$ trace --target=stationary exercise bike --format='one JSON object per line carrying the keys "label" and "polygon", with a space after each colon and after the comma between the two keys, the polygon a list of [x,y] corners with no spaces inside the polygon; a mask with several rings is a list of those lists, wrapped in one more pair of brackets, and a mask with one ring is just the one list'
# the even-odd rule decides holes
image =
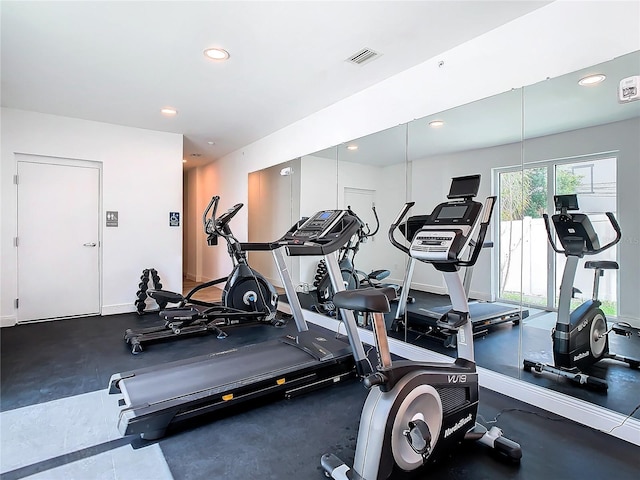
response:
{"label": "stationary exercise bike", "polygon": [[[379,362],[377,371],[365,378],[364,383],[369,391],[361,416],[353,468],[349,467],[333,454],[325,454],[320,461],[326,475],[339,480],[382,480],[403,472],[413,472],[447,454],[457,445],[465,441],[478,441],[517,463],[523,454],[518,444],[504,437],[498,427],[486,428],[476,423],[479,387],[474,357],[473,338],[467,299],[458,271],[460,267],[474,265],[479,255],[492,213],[495,197],[489,197],[484,206],[472,200],[478,189],[479,176],[453,178],[448,202],[438,205],[415,235],[409,248],[394,240],[394,232],[413,204],[407,202],[392,225],[389,234],[391,242],[413,258],[432,265],[443,274],[453,306],[443,319],[449,329],[457,331],[458,356],[452,363],[404,361],[392,361],[383,314],[390,311],[389,301],[390,289],[370,289],[338,292],[333,299],[337,307],[368,313],[372,317]],[[470,260],[460,260],[461,256],[478,224],[478,232]]]}
{"label": "stationary exercise bike", "polygon": [[[240,248],[240,243],[234,236],[230,228],[229,223],[242,207],[242,203],[237,204],[216,218],[216,213],[220,197],[214,195],[203,213],[202,222],[208,245],[216,245],[220,236],[227,242],[227,250],[234,263],[233,269],[229,276],[207,282],[197,286],[184,296],[178,293],[162,290],[149,289],[145,292],[160,305],[174,304],[177,306],[162,309],[158,314],[164,321],[163,325],[141,329],[127,329],[124,336],[126,342],[130,344],[134,355],[143,351],[142,343],[178,338],[211,332],[221,339],[228,335],[219,327],[255,322],[271,323],[276,326],[281,326],[285,323],[283,318],[276,319],[278,295],[274,287],[258,272],[249,266],[245,252]],[[224,283],[221,303],[199,300],[193,297],[202,290],[214,287]]]}
{"label": "stationary exercise bike", "polygon": [[598,254],[618,243],[622,236],[620,228],[612,212],[605,213],[616,234],[615,239],[601,248],[598,237],[588,216],[582,213],[576,213],[579,208],[576,194],[554,196],[556,212],[552,217],[554,228],[563,249],[558,248],[552,234],[548,214],[543,214],[548,239],[554,251],[566,255],[566,261],[560,291],[556,325],[552,332],[554,365],[550,365],[524,359],[524,370],[538,373],[547,372],[564,377],[579,385],[598,390],[607,390],[608,386],[606,380],[587,374],[582,371],[601,360],[607,358],[627,363],[632,368],[639,368],[640,360],[621,356],[609,351],[608,336],[610,332],[630,337],[634,334],[630,325],[622,322],[614,324],[610,329],[598,298],[599,280],[606,270],[615,270],[620,267],[616,261],[587,261],[583,267],[594,270],[593,298],[586,301],[570,313],[570,305],[575,289],[573,285],[579,260],[584,256]]}

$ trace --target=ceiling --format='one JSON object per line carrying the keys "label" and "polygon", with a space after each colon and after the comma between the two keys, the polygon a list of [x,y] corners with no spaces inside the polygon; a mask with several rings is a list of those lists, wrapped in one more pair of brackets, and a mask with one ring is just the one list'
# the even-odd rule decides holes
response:
{"label": "ceiling", "polygon": [[[640,74],[640,52],[636,51],[609,61],[529,86],[490,97],[443,112],[410,122],[408,127],[401,125],[318,152],[313,155],[333,159],[338,155],[340,160],[371,165],[383,166],[438,155],[513,143],[528,139],[640,117],[640,101],[620,104],[617,99],[619,81],[625,78]],[[605,81],[596,85],[584,87],[577,85],[580,78],[597,73],[606,74]],[[440,128],[431,128],[428,123],[434,120],[441,120],[446,123]],[[357,145],[357,150],[352,151],[345,148],[350,145]]]}
{"label": "ceiling", "polygon": [[[551,2],[547,1],[268,1],[132,2],[128,1],[40,2],[0,1],[1,27],[2,106],[133,127],[184,134],[185,169],[209,163],[355,93]],[[208,47],[221,47],[230,52],[230,59],[222,63],[207,59],[202,52]],[[345,61],[364,47],[380,54],[374,60],[358,65]],[[160,115],[160,108],[173,106],[179,113],[171,118]]]}

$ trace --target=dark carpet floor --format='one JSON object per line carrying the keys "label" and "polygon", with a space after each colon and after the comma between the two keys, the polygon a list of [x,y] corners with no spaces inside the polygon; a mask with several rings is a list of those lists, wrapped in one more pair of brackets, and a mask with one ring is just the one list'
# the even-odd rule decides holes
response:
{"label": "dark carpet floor", "polygon": [[[288,400],[257,405],[234,412],[207,424],[198,419],[158,441],[175,479],[323,479],[318,459],[324,453],[331,452],[350,462],[353,458],[360,411],[367,392],[360,382],[356,380]],[[106,388],[111,374],[247,344],[278,336],[293,328],[293,322],[283,329],[260,325],[232,328],[226,340],[204,336],[148,346],[143,354],[135,356],[131,354],[122,337],[125,328],[152,324],[157,321],[152,314],[143,317],[128,314],[105,317],[89,317],[5,328],[1,332],[1,411]],[[637,478],[639,448],[610,436],[581,426],[538,409],[482,388],[479,413],[488,421],[498,417],[497,424],[507,436],[523,446],[523,459],[520,466],[505,464],[475,445],[457,451],[419,478],[442,479],[481,479],[498,478],[536,480],[546,477],[573,480],[613,476],[620,480]],[[137,448],[144,448],[147,442],[132,437],[131,442]]]}

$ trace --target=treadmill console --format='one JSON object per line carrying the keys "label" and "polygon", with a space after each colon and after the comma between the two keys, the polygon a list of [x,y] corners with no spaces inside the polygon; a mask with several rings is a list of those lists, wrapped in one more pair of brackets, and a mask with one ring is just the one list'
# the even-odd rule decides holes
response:
{"label": "treadmill console", "polygon": [[273,243],[274,246],[286,246],[288,255],[293,256],[325,255],[338,250],[346,244],[352,236],[356,234],[360,226],[358,219],[350,214],[347,210],[322,210],[302,222],[296,224],[279,240]]}
{"label": "treadmill console", "polygon": [[458,261],[460,255],[467,246],[470,240],[472,232],[480,216],[482,205],[478,202],[469,202],[452,204],[447,202],[439,205],[422,227],[416,232],[410,247],[410,255],[414,258],[425,261],[454,262]]}
{"label": "treadmill console", "polygon": [[342,210],[322,210],[306,220],[303,224],[290,234],[292,240],[298,239],[304,241],[310,241],[327,235],[341,218],[345,215],[346,211]]}
{"label": "treadmill console", "polygon": [[439,204],[430,215],[418,217],[422,225],[419,228],[413,216],[406,221],[407,231],[412,237],[409,253],[412,257],[422,261],[433,262],[458,262],[461,254],[468,245],[471,238],[471,234],[479,220],[482,209],[482,204],[473,200],[478,190],[480,175],[453,178],[449,196],[450,201]]}

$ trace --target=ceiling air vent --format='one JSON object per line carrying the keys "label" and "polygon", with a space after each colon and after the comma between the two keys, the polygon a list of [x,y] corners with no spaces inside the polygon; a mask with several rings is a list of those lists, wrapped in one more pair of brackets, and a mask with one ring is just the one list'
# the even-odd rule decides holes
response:
{"label": "ceiling air vent", "polygon": [[346,61],[354,64],[361,65],[368,62],[372,61],[374,59],[379,57],[380,55],[379,53],[369,49],[364,48],[348,58]]}

